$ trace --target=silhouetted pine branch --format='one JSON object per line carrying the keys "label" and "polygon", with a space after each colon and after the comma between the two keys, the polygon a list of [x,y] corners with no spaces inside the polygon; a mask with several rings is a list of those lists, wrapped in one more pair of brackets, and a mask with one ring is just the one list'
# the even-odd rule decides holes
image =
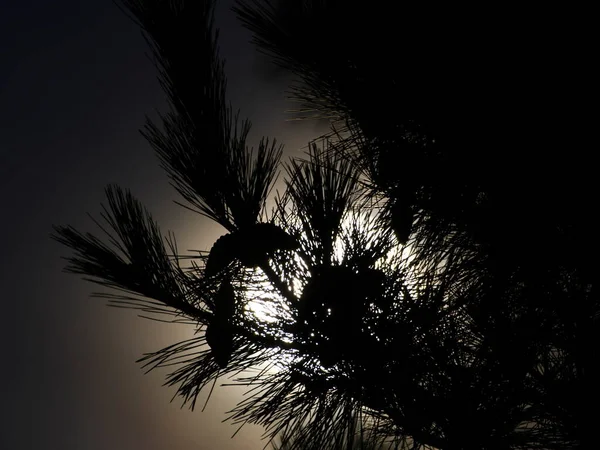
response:
{"label": "silhouetted pine branch", "polygon": [[[551,176],[529,181],[526,170],[491,177],[476,158],[498,137],[437,111],[426,113],[435,95],[427,95],[423,48],[403,41],[415,27],[397,30],[395,17],[384,17],[386,10],[334,1],[238,2],[236,12],[261,48],[302,79],[294,94],[308,108],[339,122],[331,133],[311,143],[306,157],[281,162],[282,150],[265,137],[254,152],[245,144],[251,126],[225,103],[226,81],[213,21],[214,1],[121,1],[122,6],[144,31],[172,110],[161,116],[162,128],[148,121],[144,133],[180,194],[193,208],[223,226],[225,231],[208,252],[181,256],[172,235],[165,241],[152,217],[130,193],[117,187],[107,187],[108,206],[102,215],[105,239],[67,227],[55,227],[54,238],[74,251],[65,270],[118,292],[99,294],[118,306],[137,308],[145,314],[171,315],[171,321],[195,325],[198,336],[142,357],[146,368],[171,367],[167,381],[193,409],[199,393],[224,375],[249,389],[246,397],[228,415],[239,426],[248,422],[264,426],[266,438],[281,437],[290,450],[348,449],[364,444],[416,449],[560,449],[591,448],[595,445],[593,409],[600,398],[593,352],[598,340],[597,274],[590,257],[597,254],[596,223],[585,180],[575,186],[553,185]],[[398,73],[376,45],[388,38],[401,45],[403,69]],[[285,186],[269,216],[264,209],[281,166],[285,169]],[[505,169],[516,153],[506,152],[499,161]],[[399,111],[390,111],[389,104],[405,99]]]}

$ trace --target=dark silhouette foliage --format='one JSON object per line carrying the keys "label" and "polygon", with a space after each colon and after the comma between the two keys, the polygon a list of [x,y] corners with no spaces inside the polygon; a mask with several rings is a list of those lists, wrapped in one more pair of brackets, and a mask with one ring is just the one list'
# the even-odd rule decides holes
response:
{"label": "dark silhouette foliage", "polygon": [[[121,292],[106,295],[114,305],[136,308],[196,326],[201,334],[142,358],[148,368],[177,365],[167,380],[193,408],[199,392],[224,374],[237,374],[236,383],[248,385],[249,395],[229,413],[232,422],[262,424],[268,437],[282,436],[285,449],[355,448],[364,444],[381,448],[496,449],[593,449],[599,373],[593,352],[599,342],[596,257],[598,248],[594,171],[586,158],[585,124],[558,112],[569,103],[556,92],[552,101],[531,83],[547,60],[542,48],[534,66],[524,57],[530,42],[517,18],[510,36],[498,24],[508,16],[480,13],[479,23],[469,22],[459,8],[425,14],[412,4],[342,2],[333,0],[239,1],[234,11],[252,33],[258,48],[299,79],[291,94],[303,105],[297,114],[331,120],[331,132],[310,143],[306,157],[282,162],[282,148],[265,137],[254,151],[246,143],[251,124],[240,119],[225,102],[226,80],[213,23],[214,0],[121,0],[122,8],[140,25],[150,45],[171,108],[158,125],[148,121],[143,132],[188,207],[224,226],[226,233],[186,267],[172,236],[165,242],[155,221],[130,193],[117,187],[107,187],[108,206],[102,215],[106,240],[66,227],[56,227],[54,238],[74,250],[66,270]],[[285,189],[270,212],[265,208],[279,170],[285,168]],[[247,376],[243,370],[261,368]]]}

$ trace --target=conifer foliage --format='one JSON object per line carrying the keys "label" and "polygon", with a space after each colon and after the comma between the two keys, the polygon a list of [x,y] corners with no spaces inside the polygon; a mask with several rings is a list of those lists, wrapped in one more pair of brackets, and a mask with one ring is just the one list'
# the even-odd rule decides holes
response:
{"label": "conifer foliage", "polygon": [[[292,95],[304,105],[301,113],[331,119],[331,133],[310,143],[306,157],[283,160],[283,152],[274,139],[263,138],[254,150],[247,142],[251,125],[226,103],[226,79],[213,20],[215,0],[120,0],[119,6],[143,29],[171,108],[157,123],[148,120],[143,131],[181,198],[181,205],[215,221],[225,230],[209,251],[193,258],[179,253],[173,235],[164,236],[147,210],[127,190],[113,185],[106,188],[107,204],[96,222],[104,237],[56,225],[53,238],[73,250],[65,269],[115,291],[106,295],[113,305],[141,309],[145,314],[164,315],[199,329],[195,337],[143,357],[146,367],[170,367],[168,382],[193,409],[199,393],[222,375],[236,375],[235,383],[248,385],[249,394],[229,414],[230,421],[263,425],[267,438],[283,437],[282,448],[319,450],[331,448],[544,449],[593,448],[594,409],[599,400],[598,369],[589,352],[599,336],[596,270],[589,260],[596,221],[584,208],[564,206],[565,193],[549,185],[534,185],[515,175],[510,184],[479,171],[476,154],[484,127],[467,140],[460,118],[434,113],[436,90],[425,54],[399,38],[393,63],[376,50],[378,42],[395,38],[396,28],[381,1],[369,6],[331,0],[238,1],[235,11],[261,50],[299,78]],[[281,170],[286,188],[276,197],[271,192]],[[401,106],[392,111],[385,107],[391,100]],[[267,211],[269,198],[276,205]]]}

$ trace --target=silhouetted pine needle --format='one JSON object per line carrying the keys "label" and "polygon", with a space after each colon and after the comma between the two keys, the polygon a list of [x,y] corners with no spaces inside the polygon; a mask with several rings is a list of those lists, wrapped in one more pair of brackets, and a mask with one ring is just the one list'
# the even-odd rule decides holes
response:
{"label": "silhouetted pine needle", "polygon": [[[283,148],[265,138],[261,140],[256,151],[247,148],[246,140],[251,126],[247,120],[240,123],[239,113],[234,114],[225,97],[226,80],[217,45],[218,32],[213,29],[214,2],[123,1],[123,5],[141,26],[152,51],[154,61],[159,71],[159,82],[169,97],[172,112],[160,115],[163,130],[148,120],[143,134],[154,148],[178,191],[195,210],[213,219],[229,230],[255,222],[274,183]],[[190,59],[200,59],[193,69],[188,66]]]}
{"label": "silhouetted pine needle", "polygon": [[[200,320],[207,315],[187,300],[185,287],[180,284],[180,270],[169,260],[160,230],[150,215],[130,193],[114,186],[106,187],[109,208],[104,207],[102,217],[109,228],[105,232],[114,249],[109,248],[96,237],[88,233],[84,235],[69,227],[55,227],[54,239],[76,251],[76,256],[68,258],[69,264],[65,269],[69,272],[84,275],[87,279],[101,285],[128,293],[132,293],[157,300],[163,304],[190,317]],[[163,312],[154,307],[157,303],[143,302],[150,307],[144,310],[150,312]],[[128,295],[123,301],[129,302],[133,299]]]}
{"label": "silhouetted pine needle", "polygon": [[228,167],[229,173],[228,180],[236,185],[228,193],[227,202],[237,227],[242,229],[255,224],[260,214],[264,212],[265,202],[269,195],[277,178],[279,164],[283,153],[283,146],[277,147],[275,139],[271,144],[266,137],[260,141],[257,151],[246,149],[245,136],[232,144],[232,150]]}
{"label": "silhouetted pine needle", "polygon": [[327,264],[331,261],[334,243],[338,236],[341,225],[348,209],[357,193],[356,181],[352,177],[353,171],[352,166],[346,161],[339,159],[334,159],[330,154],[319,151],[315,143],[310,151],[308,161],[291,160],[286,168],[289,179],[287,183],[286,197],[283,201],[284,205],[288,201],[293,202],[293,206],[302,226],[302,234],[306,246],[310,246],[309,256],[314,258],[313,264]]}

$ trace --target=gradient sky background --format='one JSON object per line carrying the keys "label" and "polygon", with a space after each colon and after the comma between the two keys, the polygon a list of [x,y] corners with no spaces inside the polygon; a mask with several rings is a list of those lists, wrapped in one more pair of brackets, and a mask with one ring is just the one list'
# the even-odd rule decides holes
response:
{"label": "gradient sky background", "polygon": [[[177,194],[169,187],[153,153],[138,131],[146,114],[153,115],[154,108],[165,111],[164,95],[160,90],[139,29],[108,0],[6,1],[0,7],[0,169],[2,217],[0,228],[5,241],[0,283],[3,289],[1,339],[5,343],[0,382],[3,402],[0,436],[0,449],[122,450],[203,450],[207,449],[258,450],[265,444],[259,441],[260,429],[248,427],[230,441],[235,426],[221,423],[225,411],[233,406],[242,389],[217,388],[205,413],[180,408],[180,401],[169,402],[175,390],[161,386],[166,372],[145,375],[135,361],[141,355],[184,338],[193,330],[181,326],[160,324],[138,318],[134,311],[106,308],[104,300],[88,298],[95,286],[63,273],[61,257],[69,252],[48,238],[52,224],[71,224],[83,230],[96,230],[85,213],[98,213],[106,183],[116,183],[128,188],[147,205],[165,232],[175,230],[181,249],[207,249],[223,231],[172,203]],[[233,0],[221,0],[217,12],[217,24],[222,29],[221,50],[227,61],[231,99],[255,124],[253,144],[262,133],[280,139],[289,151],[297,151],[321,130],[317,123],[285,122],[285,89],[290,82],[284,75],[262,68],[265,61],[248,43],[249,34],[239,26],[229,9]]]}

